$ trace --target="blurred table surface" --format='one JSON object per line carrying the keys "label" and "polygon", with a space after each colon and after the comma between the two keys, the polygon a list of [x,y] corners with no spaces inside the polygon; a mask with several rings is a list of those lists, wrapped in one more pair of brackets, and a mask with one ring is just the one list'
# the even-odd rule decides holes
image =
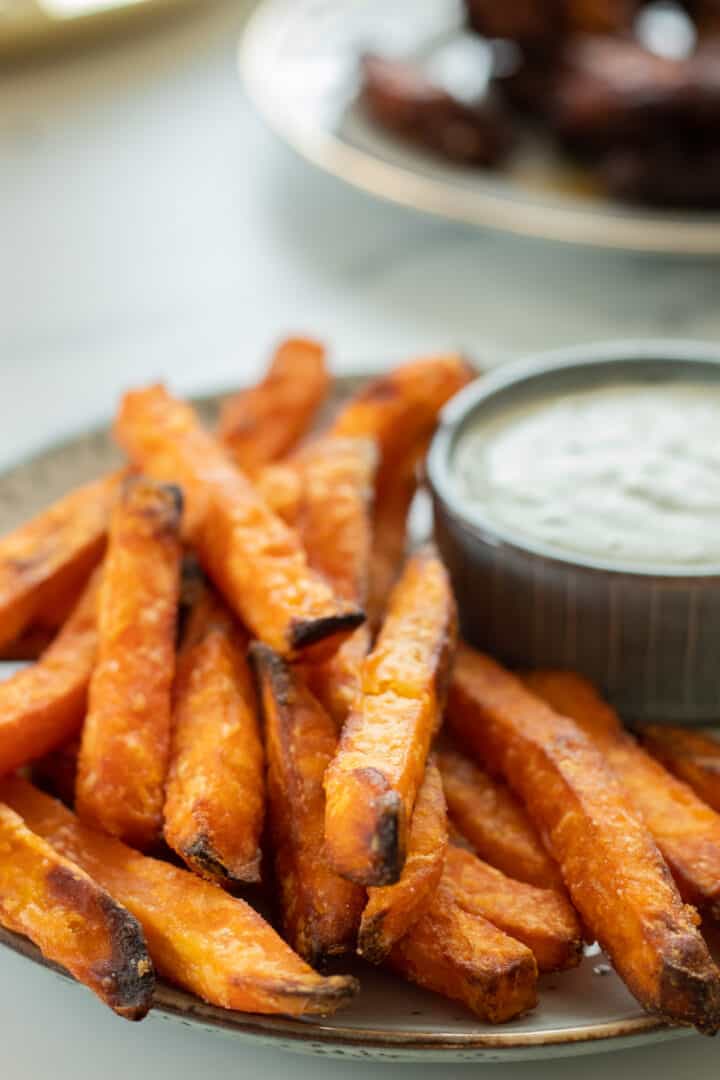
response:
{"label": "blurred table surface", "polygon": [[[247,4],[206,2],[194,13],[82,52],[4,66],[0,82],[0,467],[77,428],[111,415],[117,393],[129,384],[163,378],[180,391],[230,386],[257,373],[272,342],[286,331],[307,331],[330,341],[338,371],[383,366],[412,352],[459,345],[488,365],[529,350],[622,335],[720,338],[720,264],[586,251],[477,232],[405,212],[352,191],[297,159],[266,131],[243,97],[236,74],[235,51]],[[115,1019],[86,995],[11,955],[0,956],[0,1013],[3,1035],[3,1080],[138,1077],[234,1076],[297,1077],[415,1075],[416,1066],[384,1066],[290,1057],[269,1049],[251,1048],[152,1017],[137,1028]],[[681,1074],[701,1080],[717,1068],[718,1046],[699,1037],[653,1048],[565,1061],[505,1066],[502,1077],[599,1077],[618,1069],[661,1080]],[[465,1069],[428,1066],[425,1075],[445,1077]]]}

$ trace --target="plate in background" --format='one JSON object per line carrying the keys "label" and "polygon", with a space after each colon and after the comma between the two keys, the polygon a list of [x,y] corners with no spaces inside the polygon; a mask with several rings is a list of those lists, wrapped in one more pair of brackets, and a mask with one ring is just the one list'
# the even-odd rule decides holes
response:
{"label": "plate in background", "polygon": [[197,0],[0,0],[0,55],[4,56],[16,53],[22,53],[96,33],[105,33],[121,25],[131,18],[187,6]]}
{"label": "plate in background", "polygon": [[[499,1062],[523,1059],[552,1058],[601,1051],[618,1050],[691,1034],[687,1029],[671,1028],[643,1011],[596,947],[591,947],[578,970],[540,977],[540,1006],[526,1016],[503,1025],[484,1024],[461,1006],[357,961],[338,968],[358,973],[363,989],[351,1007],[326,1020],[306,1020],[228,1012],[205,1004],[193,995],[159,982],[154,1011],[208,1031],[311,1054],[393,1061],[476,1061]],[[51,448],[0,474],[0,536],[69,490],[117,466],[121,458],[106,429],[79,436]],[[0,928],[0,943],[35,963],[57,971],[27,939]],[[337,378],[335,403],[358,385],[358,378]],[[215,416],[218,398],[198,401],[206,420]],[[89,992],[65,984],[57,993]],[[10,673],[8,665],[0,664],[0,678]]]}
{"label": "plate in background", "polygon": [[358,56],[365,51],[422,59],[464,81],[470,66],[476,76],[483,64],[482,45],[476,37],[464,33],[461,0],[435,0],[421,5],[415,0],[264,0],[249,22],[240,47],[240,68],[248,94],[269,125],[304,157],[358,188],[408,207],[472,224],[545,239],[629,250],[679,254],[720,254],[720,214],[645,210],[611,201],[594,187],[588,173],[560,159],[545,140],[525,136],[508,166],[494,171],[453,165],[406,145],[369,122],[356,104]]}

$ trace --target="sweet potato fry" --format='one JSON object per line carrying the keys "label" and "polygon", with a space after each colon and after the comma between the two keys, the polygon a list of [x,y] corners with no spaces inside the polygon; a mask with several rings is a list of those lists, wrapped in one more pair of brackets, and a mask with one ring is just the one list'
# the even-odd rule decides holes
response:
{"label": "sweet potato fry", "polygon": [[386,958],[395,943],[399,941],[428,908],[442,876],[448,842],[447,814],[440,775],[434,762],[429,758],[423,782],[418,793],[411,821],[408,844],[408,855],[400,879],[396,884],[380,887],[373,887],[368,890],[368,902],[363,913],[358,941],[358,952],[367,960],[379,964]]}
{"label": "sweet potato fry", "polygon": [[413,554],[391,596],[387,617],[374,649],[364,663],[361,680],[362,690],[343,730],[338,751],[326,775],[326,840],[329,859],[339,873],[363,885],[389,885],[399,879],[406,857],[409,826],[416,796],[423,778],[430,743],[440,724],[456,637],[456,611],[447,573],[431,545]]}
{"label": "sweet potato fry", "polygon": [[93,568],[99,563],[103,553],[111,510],[119,492],[121,475],[116,473],[80,488],[65,497],[35,518],[0,540],[0,649],[10,644],[42,616],[45,620],[42,625],[55,628],[74,605]]}
{"label": "sweet potato fry", "polygon": [[545,849],[535,828],[524,807],[504,783],[488,775],[459,749],[446,744],[438,751],[437,758],[451,821],[480,857],[514,879],[542,888],[565,889],[558,866]]}
{"label": "sweet potato fry", "polygon": [[464,359],[457,353],[427,357],[406,363],[367,384],[341,409],[331,429],[332,434],[348,437],[368,437],[376,440],[380,449],[381,476],[393,468],[432,434],[440,411],[447,401],[469,381],[474,374]]}
{"label": "sweet potato fry", "polygon": [[282,342],[276,350],[267,373],[261,382],[226,399],[221,410],[219,432],[221,440],[239,467],[249,475],[255,475],[262,466],[285,457],[307,432],[318,409],[325,399],[330,382],[325,359],[325,348],[319,343],[309,339],[291,338]]}
{"label": "sweet potato fry", "polygon": [[100,567],[93,575],[65,627],[37,662],[18,672],[0,684],[0,775],[18,768],[56,748],[78,733],[84,718],[88,687],[97,652],[97,603],[102,571]]}
{"label": "sweet potato fry", "polygon": [[225,884],[260,880],[260,842],[263,824],[265,787],[264,760],[251,673],[246,660],[247,637],[210,587],[204,589],[190,616],[178,660],[173,697],[173,723],[170,764],[166,788],[164,814],[164,834],[166,842],[197,873]]}
{"label": "sweet potato fry", "polygon": [[[302,493],[296,521],[311,567],[323,576],[341,599],[364,608],[367,599],[370,552],[372,539],[370,518],[377,453],[373,440],[327,436],[314,440],[298,455],[297,464],[302,476]],[[329,660],[304,666],[303,674],[313,692],[341,729],[360,688],[360,672],[370,645],[368,626],[364,625],[356,630]]]}
{"label": "sweet potato fry", "polygon": [[313,967],[322,966],[329,958],[354,950],[365,895],[364,890],[336,874],[327,863],[324,852],[325,795],[322,781],[337,744],[335,724],[302,682],[302,678],[282,658],[266,646],[256,642],[250,647],[260,689],[268,765],[269,820],[285,937]]}
{"label": "sweet potato fry", "polygon": [[684,906],[650,834],[633,812],[599,751],[572,720],[554,712],[505,669],[487,657],[463,646],[458,652],[448,702],[447,720],[454,735],[484,762],[503,773],[510,786],[522,798],[560,867],[574,904],[587,927],[611,957],[619,974],[644,1007],[676,1022],[693,1024],[702,1031],[713,1032],[720,1026],[720,976],[699,933],[696,913]]}
{"label": "sweet potato fry", "polygon": [[74,805],[77,770],[77,762],[81,740],[77,737],[54,750],[33,761],[30,771],[31,780],[37,787],[71,807]]}
{"label": "sweet potato fry", "polygon": [[157,479],[178,482],[185,493],[189,530],[203,565],[223,593],[226,601],[255,635],[284,655],[331,654],[348,635],[365,620],[357,606],[340,601],[321,577],[309,569],[299,538],[270,509],[210,435],[203,431],[192,409],[171,397],[164,388],[157,386],[125,395],[116,426],[116,435],[132,459]]}
{"label": "sweet potato fry", "polygon": [[140,478],[129,484],[112,517],[98,612],[98,657],[88,691],[88,706],[78,762],[76,804],[80,817],[139,847],[152,846],[161,835],[164,789],[169,757],[171,702],[181,558],[180,530],[181,500],[179,489]]}
{"label": "sweet potato fry", "polygon": [[253,483],[269,508],[289,526],[294,527],[299,513],[303,487],[301,471],[293,461],[285,461],[264,466],[253,478]]}
{"label": "sweet potato fry", "polygon": [[503,931],[524,944],[533,952],[540,972],[561,971],[577,966],[582,958],[582,930],[576,914],[565,894],[553,889],[540,888],[512,879],[461,847],[451,844],[446,855],[446,878],[452,885],[456,902],[466,911],[483,917]]}
{"label": "sweet potato fry", "polygon": [[137,920],[84,872],[29,829],[17,813],[0,802],[0,924],[31,939],[48,959],[62,966],[120,1015],[131,1020],[143,1019],[150,1007],[154,985],[154,969],[148,953],[143,932]]}
{"label": "sweet potato fry", "polygon": [[0,781],[0,797],[25,819],[26,824],[66,857],[78,864],[137,918],[145,932],[153,962],[160,974],[214,1005],[241,1011],[297,1015],[330,1013],[348,1002],[358,988],[355,980],[345,976],[322,977],[307,966],[252,908],[192,873],[133,851],[120,841],[82,824],[72,812],[17,777]]}
{"label": "sweet potato fry", "polygon": [[371,532],[369,516],[373,495],[373,484],[377,460],[377,451],[373,439],[328,436],[313,440],[295,459],[302,475],[302,496],[296,523],[304,542],[310,565],[331,582],[338,596],[346,600],[364,602],[367,593]]}
{"label": "sweet potato fry", "polygon": [[420,468],[427,452],[427,439],[409,452],[391,469],[378,478],[373,516],[373,537],[371,550],[367,607],[369,625],[374,632],[381,624],[391,591],[402,568],[408,544],[408,517],[411,505],[417,491]]}
{"label": "sweet potato fry", "polygon": [[411,981],[464,1004],[484,1021],[500,1024],[536,1006],[537,965],[531,951],[481,917],[467,912],[455,902],[452,886],[443,877],[428,910],[391,951],[388,966]]}
{"label": "sweet potato fry", "polygon": [[703,801],[716,811],[720,813],[720,741],[700,731],[666,725],[647,725],[641,729],[640,736],[647,751],[667,769],[690,786]]}
{"label": "sweet potato fry", "polygon": [[631,734],[625,732],[615,711],[603,701],[590,682],[572,672],[535,672],[525,680],[530,689],[557,711],[572,718],[593,741],[617,776],[627,797],[648,828],[672,873],[683,899],[715,917],[720,919],[720,816],[700,799],[690,787],[675,777],[643,750]]}

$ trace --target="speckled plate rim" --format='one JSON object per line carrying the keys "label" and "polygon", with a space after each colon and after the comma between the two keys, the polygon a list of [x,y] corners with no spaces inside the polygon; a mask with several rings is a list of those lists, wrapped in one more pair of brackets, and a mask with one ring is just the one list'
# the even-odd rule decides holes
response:
{"label": "speckled plate rim", "polygon": [[[439,1061],[451,1057],[454,1052],[487,1051],[506,1052],[509,1060],[513,1051],[553,1050],[553,1057],[602,1050],[618,1050],[629,1046],[692,1035],[692,1030],[673,1027],[650,1015],[625,1020],[555,1029],[551,1032],[513,1033],[500,1030],[496,1033],[457,1033],[402,1031],[325,1024],[321,1021],[297,1020],[287,1017],[227,1012],[159,981],[152,1013],[201,1025],[207,1030],[214,1029],[229,1035],[238,1034],[264,1042],[280,1042],[287,1048],[312,1053],[319,1045],[326,1050],[378,1052],[416,1053],[428,1061],[436,1053]],[[0,945],[71,982],[75,981],[65,970],[48,961],[30,941],[0,927]],[[523,1057],[531,1058],[533,1053],[523,1053]]]}
{"label": "speckled plate rim", "polygon": [[[491,1063],[612,1051],[692,1035],[691,1029],[670,1026],[657,1016],[640,1014],[619,1019],[573,1024],[542,1031],[522,1032],[499,1028],[491,1032],[457,1032],[379,1029],[375,1027],[295,1019],[288,1017],[230,1012],[208,1004],[193,995],[160,981],[156,990],[153,1015],[196,1026],[205,1031],[303,1053],[362,1058],[374,1057],[388,1061],[480,1061]],[[73,449],[83,440],[94,443],[105,439],[110,425],[102,423],[83,425],[7,464],[0,469],[0,486],[5,476]],[[45,958],[28,939],[0,927],[0,945],[71,983],[75,981],[65,970]],[[215,391],[191,397],[200,409],[212,409],[224,394]],[[334,378],[339,392],[353,390],[364,378],[358,373]]]}
{"label": "speckled plate rim", "polygon": [[[239,46],[238,59],[241,77],[250,100],[271,129],[305,159],[347,183],[377,197],[436,216],[502,232],[565,243],[620,250],[683,256],[720,254],[720,216],[712,214],[658,214],[609,203],[586,209],[566,199],[547,203],[523,194],[521,188],[508,184],[506,192],[498,192],[495,187],[479,182],[472,190],[429,177],[351,146],[327,128],[295,124],[273,82],[273,44],[285,19],[296,6],[298,0],[264,0],[249,19]],[[338,5],[349,0],[334,0]]]}

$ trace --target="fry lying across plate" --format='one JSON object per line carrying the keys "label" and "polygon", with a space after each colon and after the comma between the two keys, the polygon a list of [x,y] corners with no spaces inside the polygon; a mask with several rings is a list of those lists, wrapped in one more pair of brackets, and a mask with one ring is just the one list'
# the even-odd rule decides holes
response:
{"label": "fry lying across plate", "polygon": [[399,879],[395,884],[369,888],[368,902],[363,912],[358,941],[358,953],[373,963],[381,963],[389,954],[394,944],[400,940],[429,907],[443,873],[448,843],[447,813],[440,776],[434,761],[428,760],[425,776],[417,796],[410,826],[407,858]]}
{"label": "fry lying across plate", "polygon": [[62,630],[39,660],[0,684],[0,775],[26,764],[61,745],[80,731],[84,720],[87,692],[97,653],[97,607],[102,571],[96,571]]}
{"label": "fry lying across plate", "polygon": [[512,878],[543,888],[564,888],[559,868],[543,845],[536,829],[522,804],[504,783],[485,772],[458,748],[444,743],[438,754],[438,762],[451,821],[480,857]]}
{"label": "fry lying across plate", "polygon": [[20,779],[8,779],[0,783],[0,798],[25,820],[26,825],[60,853],[81,867],[133,913],[143,927],[157,971],[209,1002],[229,1009],[295,1015],[332,1013],[357,991],[355,980],[345,976],[319,976],[287,946],[269,925],[249,905],[185,870],[135,852],[121,842],[82,824],[69,810]]}
{"label": "fry lying across plate", "polygon": [[664,725],[647,725],[640,732],[641,739],[648,752],[693,789],[704,802],[720,813],[720,742],[705,733]]}
{"label": "fry lying across plate", "polygon": [[160,840],[165,783],[169,757],[171,692],[175,662],[175,636],[179,594],[181,550],[179,537],[182,503],[179,489],[138,478],[129,482],[113,515],[98,605],[98,655],[88,691],[88,705],[78,762],[76,800],[80,817],[144,849]]}
{"label": "fry lying across plate", "polygon": [[391,596],[387,615],[375,646],[362,667],[361,690],[342,733],[338,751],[327,772],[326,845],[330,861],[339,873],[363,885],[391,884],[399,879],[406,858],[412,809],[423,778],[430,742],[440,726],[456,633],[455,607],[446,571],[433,549],[429,546],[411,556]]}
{"label": "fry lying across plate", "polygon": [[676,1022],[690,1023],[707,1032],[720,1028],[720,975],[698,930],[698,914],[683,905],[650,834],[632,812],[621,787],[597,749],[573,721],[557,713],[530,692],[514,676],[486,656],[464,646],[459,650],[448,701],[448,718],[451,730],[478,758],[503,774],[539,825],[561,869],[566,886],[586,926],[612,958],[615,967],[643,1006]]}
{"label": "fry lying across plate", "polygon": [[324,840],[325,798],[323,778],[337,746],[337,732],[332,720],[304,683],[301,675],[268,647],[256,642],[251,652],[257,676],[264,723],[268,768],[268,794],[270,827],[284,933],[297,952],[315,967],[324,965],[331,958],[353,951],[365,896],[364,890],[336,874],[326,859]]}
{"label": "fry lying across plate", "polygon": [[101,888],[83,871],[28,828],[21,818],[7,806],[0,802],[0,924],[27,936],[38,945],[46,956],[63,966],[120,1015],[132,1020],[142,1019],[151,1005],[154,982],[154,972],[141,927],[134,917]]}
{"label": "fry lying across plate", "polygon": [[169,846],[198,874],[226,885],[260,880],[261,845],[265,800],[264,757],[258,717],[258,707],[246,654],[248,638],[211,587],[200,584],[184,633],[175,677],[170,762],[164,802],[164,837]]}
{"label": "fry lying across plate", "polygon": [[295,534],[276,516],[210,435],[204,431],[191,408],[170,396],[163,387],[157,386],[128,394],[123,401],[116,424],[116,435],[133,460],[149,474],[160,480],[181,485],[184,494],[188,533],[196,546],[199,557],[228,602],[253,633],[285,655],[300,656],[322,643],[325,653],[332,654],[344,638],[365,620],[361,609],[338,599],[323,579],[310,570],[304,550]]}
{"label": "fry lying across plate", "polygon": [[87,578],[102,557],[111,511],[119,493],[121,474],[113,474],[76,490],[0,541],[0,648],[12,642],[38,618],[49,626],[60,626],[77,599]]}
{"label": "fry lying across plate", "polygon": [[572,672],[536,672],[526,678],[526,685],[556,709],[573,718],[596,744],[619,779],[626,794],[644,821],[665,859],[685,900],[718,918],[720,914],[720,816],[697,797],[690,787],[669,773],[646,753],[622,726],[619,717],[599,696],[588,681]]}
{"label": "fry lying across plate", "polygon": [[260,383],[227,398],[222,407],[219,426],[219,437],[238,466],[250,475],[256,475],[262,467],[286,456],[308,431],[314,415],[323,402],[330,385],[330,378],[326,365],[325,350],[321,343],[303,338],[291,338],[282,342],[276,350],[267,373]]}

